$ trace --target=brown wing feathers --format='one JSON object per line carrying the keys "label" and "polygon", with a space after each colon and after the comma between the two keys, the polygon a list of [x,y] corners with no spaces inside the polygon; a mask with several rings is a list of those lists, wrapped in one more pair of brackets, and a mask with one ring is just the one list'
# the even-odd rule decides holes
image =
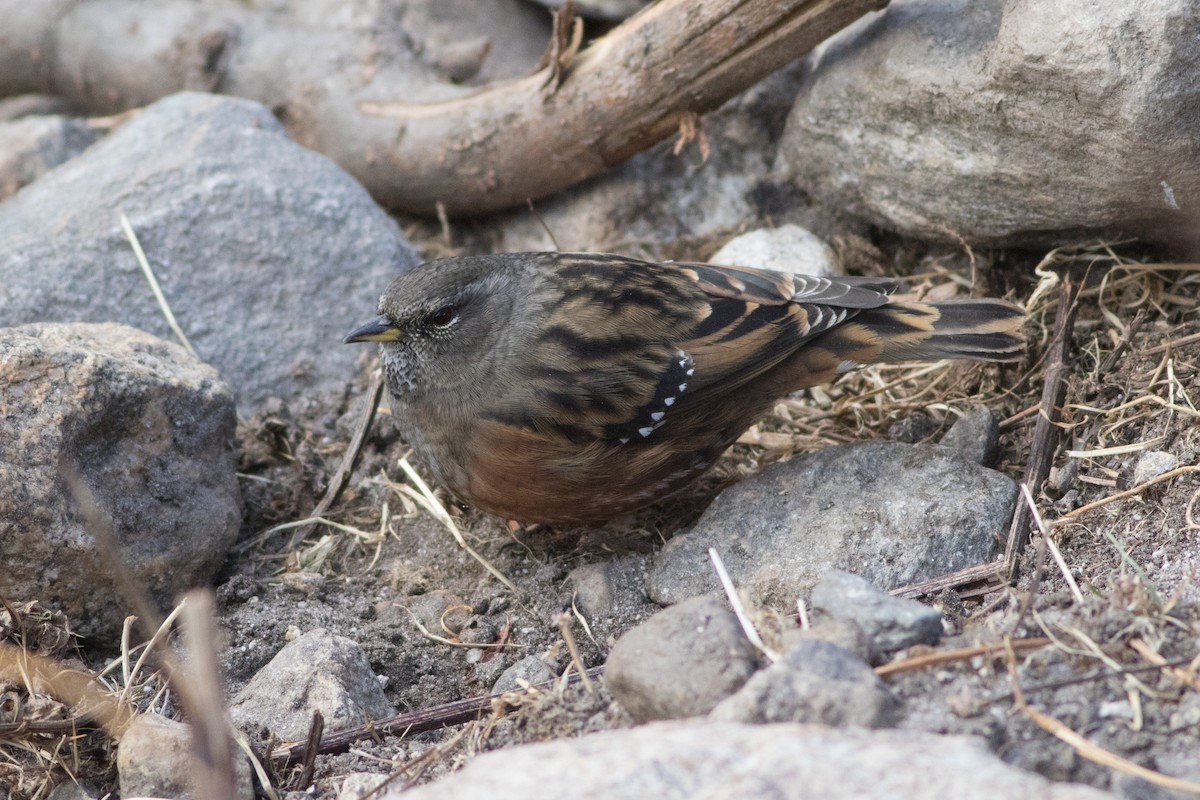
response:
{"label": "brown wing feathers", "polygon": [[877,279],[794,276],[765,270],[697,264],[655,265],[620,257],[562,254],[558,269],[562,291],[556,325],[544,329],[529,363],[538,365],[538,374],[528,374],[528,385],[511,395],[527,418],[502,420],[548,432],[554,429],[570,440],[640,441],[650,439],[656,428],[699,404],[714,402],[714,396],[734,396],[762,376],[773,373],[761,390],[780,393],[832,380],[849,368],[869,363],[946,358],[1007,359],[1020,353],[1021,309],[1001,301],[974,300],[934,304],[891,302],[897,282]]}

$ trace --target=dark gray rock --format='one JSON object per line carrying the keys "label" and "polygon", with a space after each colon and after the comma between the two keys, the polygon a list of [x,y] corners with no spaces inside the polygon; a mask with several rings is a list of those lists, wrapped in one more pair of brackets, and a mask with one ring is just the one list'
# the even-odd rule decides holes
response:
{"label": "dark gray rock", "polygon": [[942,619],[939,611],[912,600],[898,598],[881,591],[864,579],[841,570],[831,570],[814,588],[811,600],[813,607],[835,618],[853,621],[871,641],[875,652],[889,654],[916,644],[937,644],[942,633]]}
{"label": "dark gray rock", "polygon": [[976,405],[956,420],[940,441],[941,446],[957,450],[965,457],[983,466],[993,466],[998,453],[999,437],[999,427],[991,410],[985,405]]}
{"label": "dark gray rock", "polygon": [[646,577],[648,558],[645,554],[632,553],[573,568],[567,577],[567,585],[571,591],[571,601],[587,620],[595,637],[600,641],[610,643],[617,633],[622,633],[633,622],[644,619],[661,609],[646,596]]}
{"label": "dark gray rock", "polygon": [[499,677],[493,685],[492,694],[521,690],[525,687],[520,683],[523,681],[531,685],[543,683],[553,680],[556,676],[550,667],[537,656],[529,655],[519,660],[507,668]]}
{"label": "dark gray rock", "polygon": [[397,272],[412,265],[416,258],[395,224],[355,181],[326,158],[292,143],[271,113],[257,103],[186,92],[155,103],[80,156],[59,167],[0,206],[0,326],[42,321],[119,321],[174,339],[122,232],[118,216],[127,214],[177,320],[202,358],[216,367],[233,387],[243,413],[273,394],[295,404],[321,393],[340,393],[359,365],[363,349],[341,346],[341,337],[374,312],[380,294]]}
{"label": "dark gray rock", "polygon": [[377,800],[450,800],[485,796],[492,800],[525,800],[531,797],[568,797],[578,800],[641,800],[645,798],[727,800],[758,798],[788,800],[904,798],[908,800],[994,800],[998,798],[1038,798],[1042,800],[1115,800],[1112,794],[1083,785],[1058,783],[1003,763],[981,739],[963,736],[944,736],[918,731],[895,731],[854,728],[837,729],[791,723],[763,726],[690,720],[685,722],[659,723],[482,754],[446,779],[410,789],[390,785]]}
{"label": "dark gray rock", "polygon": [[17,120],[0,124],[0,200],[6,199],[53,168],[78,155],[100,137],[101,132],[84,121],[60,116],[26,116]]}
{"label": "dark gray rock", "polygon": [[332,634],[324,629],[315,629],[285,645],[275,657],[256,674],[234,699],[230,712],[234,723],[245,730],[262,726],[282,739],[304,739],[310,727],[313,712],[319,710],[324,718],[326,732],[363,724],[370,719],[380,719],[394,715],[394,709],[388,701],[362,649],[352,640]]}
{"label": "dark gray rock", "polygon": [[851,652],[828,642],[808,641],[794,646],[777,662],[758,672],[735,694],[721,702],[709,715],[715,721],[758,723],[799,722],[841,727],[850,725],[875,728],[896,726],[901,718],[901,707],[898,700],[867,664]]}
{"label": "dark gray rock", "polygon": [[99,800],[101,794],[87,779],[79,778],[83,783],[77,783],[69,779],[59,784],[46,796],[46,800]]}
{"label": "dark gray rock", "polygon": [[708,713],[722,700],[740,688],[756,669],[756,653],[746,638],[735,616],[720,598],[698,597],[660,612],[622,636],[613,647],[605,667],[605,682],[613,695],[636,721],[682,718]]}
{"label": "dark gray rock", "polygon": [[[235,412],[231,392],[214,371],[177,345],[118,324],[42,324],[0,329],[0,549],[0,595],[13,600],[38,600],[64,611],[76,630],[104,648],[104,637],[118,632],[129,609],[111,565],[118,558],[160,606],[168,608],[177,592],[210,581],[237,536],[241,515],[234,449]],[[64,458],[73,465],[96,498],[101,513],[110,521],[121,550],[117,553],[103,551],[65,486],[59,465]]]}
{"label": "dark gray rock", "polygon": [[653,562],[648,581],[650,598],[664,605],[719,589],[708,565],[707,549],[714,547],[723,558],[735,585],[758,601],[790,606],[833,568],[856,572],[877,586],[888,589],[926,579],[985,561],[1009,524],[1017,493],[1016,483],[1003,474],[982,467],[945,448],[884,442],[832,447],[778,464],[720,494],[690,533],[671,539]]}
{"label": "dark gray rock", "polygon": [[1195,235],[1194,209],[1200,197],[1200,160],[1196,159],[1195,126],[1200,104],[1192,77],[1200,57],[1193,0],[1157,0],[1135,3],[1096,3],[1091,0],[912,0],[894,3],[843,32],[822,47],[796,100],[780,150],[799,187],[831,206],[855,211],[878,225],[909,235],[986,244],[1080,241],[1092,237]]}
{"label": "dark gray rock", "polygon": [[810,628],[802,629],[797,627],[784,629],[781,638],[782,649],[786,651],[801,643],[814,641],[827,642],[852,653],[864,662],[871,664],[879,663],[880,654],[874,647],[873,643],[858,624],[851,620],[822,615],[815,620]]}
{"label": "dark gray rock", "polygon": [[[155,797],[188,800],[196,796],[194,783],[199,749],[192,740],[190,726],[156,714],[148,713],[137,716],[121,737],[117,755],[117,764],[121,795],[125,797]],[[236,791],[230,800],[253,800],[254,794],[250,765],[239,749],[234,751]]]}

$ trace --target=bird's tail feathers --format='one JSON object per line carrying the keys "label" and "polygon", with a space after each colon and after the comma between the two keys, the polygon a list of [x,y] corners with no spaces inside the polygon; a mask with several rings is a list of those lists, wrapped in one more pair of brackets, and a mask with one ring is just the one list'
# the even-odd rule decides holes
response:
{"label": "bird's tail feathers", "polygon": [[1005,301],[992,299],[972,299],[931,303],[898,302],[862,312],[848,324],[861,326],[880,345],[875,361],[884,362],[947,359],[966,359],[992,361],[1008,361],[1020,358],[1026,343],[1020,331],[1026,314],[1019,306]]}

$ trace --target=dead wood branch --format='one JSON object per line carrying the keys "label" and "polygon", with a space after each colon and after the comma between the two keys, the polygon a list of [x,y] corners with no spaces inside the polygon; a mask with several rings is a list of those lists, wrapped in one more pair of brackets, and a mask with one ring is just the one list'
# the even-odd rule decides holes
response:
{"label": "dead wood branch", "polygon": [[[1047,479],[1061,439],[1060,423],[1067,389],[1066,380],[1070,360],[1072,336],[1080,288],[1072,291],[1069,280],[1064,279],[1053,330],[1053,337],[1048,348],[1048,364],[1045,372],[1039,415],[1036,421],[1023,483],[1033,492],[1039,492]],[[1022,553],[1029,541],[1033,516],[1028,506],[1018,502],[1004,556],[1009,580],[1015,581]],[[1044,554],[1039,548],[1039,565]],[[1036,585],[1030,590],[1030,595],[1036,594]]]}
{"label": "dead wood branch", "polygon": [[[516,691],[465,698],[429,708],[404,713],[364,725],[335,732],[320,739],[318,752],[324,754],[346,752],[357,741],[384,736],[406,736],[466,723],[478,719],[487,711],[508,708],[510,700],[519,695]],[[269,755],[278,766],[300,762],[307,758],[312,746],[310,741],[287,743]],[[603,667],[594,667],[582,672],[576,672],[564,677],[529,687],[533,691],[549,691],[603,675]]]}
{"label": "dead wood branch", "polygon": [[347,32],[292,27],[236,6],[209,7],[182,0],[61,0],[34,3],[0,0],[0,96],[34,92],[62,95],[102,113],[127,109],[184,89],[216,91],[256,100],[274,110],[298,141],[328,155],[363,182],[379,201],[400,211],[432,215],[440,201],[451,214],[474,214],[513,206],[596,175],[676,132],[685,115],[707,112],[801,55],[863,14],[887,4],[879,0],[661,0],[573,57],[555,93],[546,92],[543,72],[470,93],[440,81],[408,54]]}

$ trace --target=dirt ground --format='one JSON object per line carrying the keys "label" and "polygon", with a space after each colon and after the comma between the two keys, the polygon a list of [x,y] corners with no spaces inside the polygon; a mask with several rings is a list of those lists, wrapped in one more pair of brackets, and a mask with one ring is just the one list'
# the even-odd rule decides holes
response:
{"label": "dirt ground", "polygon": [[[1200,411],[1200,265],[1162,265],[1163,255],[1094,245],[1051,253],[966,254],[956,250],[921,252],[884,239],[868,268],[907,274],[917,291],[965,293],[974,272],[978,292],[1030,302],[1028,360],[1010,367],[907,366],[860,370],[835,386],[790,398],[746,436],[708,476],[681,496],[638,515],[589,530],[512,529],[500,520],[448,503],[469,544],[518,589],[513,593],[482,567],[418,501],[397,460],[406,452],[383,405],[345,489],[325,517],[336,524],[265,534],[264,530],[309,516],[340,462],[366,399],[375,354],[365,352],[361,375],[339,408],[272,408],[242,425],[240,470],[246,512],[242,540],[223,571],[217,591],[222,663],[232,695],[295,634],[321,626],[359,642],[399,711],[417,710],[488,693],[501,671],[528,653],[566,668],[598,667],[615,638],[656,610],[647,600],[627,603],[611,618],[582,622],[572,611],[571,570],[615,558],[641,560],[694,520],[718,489],[792,453],[840,442],[879,438],[934,441],[967,406],[985,402],[1001,420],[1001,470],[1019,480],[1027,462],[1044,379],[1044,354],[1056,312],[1058,275],[1085,284],[1072,337],[1062,442],[1047,488],[1036,497],[1068,572],[1035,543],[1024,552],[1018,585],[973,596],[966,588],[924,599],[942,609],[954,632],[935,650],[900,654],[906,666],[884,678],[906,704],[905,727],[983,735],[1005,760],[1052,777],[1137,793],[1141,778],[1097,764],[1089,745],[1152,769],[1200,781],[1198,680],[1200,489]],[[602,689],[592,695],[577,685],[544,691],[471,727],[359,742],[347,753],[317,757],[315,797],[334,797],[335,779],[352,771],[399,772],[398,781],[425,781],[445,773],[478,751],[631,724]],[[102,734],[66,743],[52,737],[24,738],[15,797],[33,797],[72,747],[79,756],[78,772],[102,789],[113,789],[114,772]],[[1174,455],[1173,477],[1134,484],[1134,466],[1150,450]],[[300,790],[299,766],[276,767],[272,779],[277,790]],[[574,662],[561,627],[565,611],[582,664]],[[1032,713],[1023,712],[1008,665],[1019,664],[1019,688]],[[413,619],[447,620],[455,612],[460,621],[422,630]],[[85,652],[87,666],[99,670],[108,659]],[[1036,583],[1036,600],[1026,610],[1023,598]],[[1048,640],[1035,648],[1020,643],[1035,637]],[[991,652],[960,650],[990,643]],[[1065,727],[1056,737],[1048,717]],[[119,669],[107,677],[120,689]]]}

